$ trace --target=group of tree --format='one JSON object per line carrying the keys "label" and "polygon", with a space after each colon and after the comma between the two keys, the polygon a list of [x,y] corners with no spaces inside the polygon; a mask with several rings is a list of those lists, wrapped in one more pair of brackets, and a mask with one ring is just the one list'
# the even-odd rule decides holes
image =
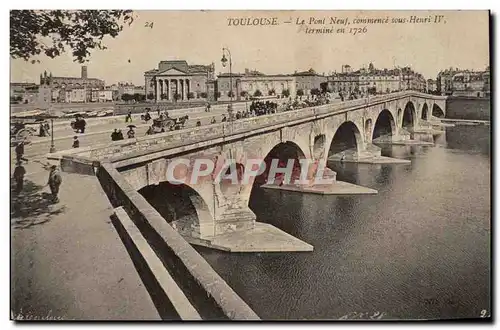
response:
{"label": "group of tree", "polygon": [[42,55],[52,58],[58,57],[69,49],[75,62],[84,63],[94,49],[106,49],[102,39],[109,37],[115,38],[123,29],[124,25],[133,23],[133,12],[129,10],[11,10],[10,15],[10,56],[14,59],[23,59],[35,63],[40,61],[35,57]]}
{"label": "group of tree", "polygon": [[10,97],[10,101],[11,103],[16,104],[22,102],[23,98],[22,96],[18,95],[16,96],[12,96]]}
{"label": "group of tree", "polygon": [[141,102],[145,101],[146,97],[144,94],[138,94],[140,93],[131,94],[125,93],[121,95],[121,99],[122,101],[127,102],[132,101]]}

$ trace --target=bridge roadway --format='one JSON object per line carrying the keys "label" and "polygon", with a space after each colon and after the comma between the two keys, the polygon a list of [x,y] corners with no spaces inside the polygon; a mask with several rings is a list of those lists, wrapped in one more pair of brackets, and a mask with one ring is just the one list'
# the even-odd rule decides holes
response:
{"label": "bridge roadway", "polygon": [[[355,160],[380,151],[372,143],[382,138],[382,142],[415,143],[422,137],[432,136],[430,128],[435,121],[433,113],[444,115],[446,98],[409,91],[377,97],[309,108],[194,128],[89,147],[61,154],[61,166],[64,171],[96,176],[113,207],[117,209],[137,227],[172,274],[175,280],[183,290],[189,287],[186,279],[198,284],[198,289],[212,297],[211,302],[228,318],[255,318],[248,308],[216,273],[200,259],[198,254],[188,243],[197,244],[229,251],[312,251],[312,246],[289,235],[272,226],[258,222],[248,204],[253,184],[228,185],[215,183],[210,176],[196,184],[185,184],[186,188],[193,192],[189,197],[196,214],[168,220],[170,224],[138,191],[145,187],[161,185],[166,179],[165,175],[167,164],[178,157],[191,159],[212,158],[219,162],[232,159],[242,163],[249,159],[264,159],[275,150],[280,153],[285,145],[294,148],[298,156],[316,160],[325,160],[330,156],[328,151],[342,127],[347,128],[356,141],[348,156]],[[377,129],[385,119],[388,136],[376,136]],[[227,295],[235,302],[228,306]]]}
{"label": "bridge roadway", "polygon": [[[140,114],[133,115],[133,123],[125,123],[125,115],[97,118],[91,118],[87,119],[87,126],[86,133],[75,133],[70,126],[70,120],[59,121],[54,123],[54,144],[57,151],[72,149],[71,148],[74,136],[78,136],[81,147],[91,146],[110,142],[110,138],[111,132],[115,129],[120,129],[125,133],[128,129],[127,125],[132,124],[136,125],[136,135],[139,137],[145,136],[147,129],[151,124],[140,120]],[[175,118],[185,115],[189,115],[189,119],[186,124],[186,128],[191,128],[196,126],[196,121],[200,120],[203,125],[209,125],[213,116],[219,123],[222,118],[222,114],[227,114],[227,105],[217,105],[212,107],[211,112],[205,112],[203,108],[196,108],[178,109],[169,111],[169,115]],[[51,144],[51,138],[34,136],[31,143],[25,147],[25,156],[29,158],[44,155],[49,151]],[[234,106],[235,111],[246,109],[247,105],[244,103],[236,103]],[[16,157],[12,146],[11,153],[13,158]],[[156,118],[156,112],[152,111],[153,118]],[[38,130],[38,128],[35,124],[33,127]]]}

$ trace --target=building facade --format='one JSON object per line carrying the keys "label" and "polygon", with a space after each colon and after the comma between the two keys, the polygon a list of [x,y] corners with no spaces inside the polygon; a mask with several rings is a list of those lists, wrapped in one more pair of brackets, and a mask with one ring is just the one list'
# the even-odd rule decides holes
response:
{"label": "building facade", "polygon": [[442,95],[466,96],[473,97],[490,97],[490,70],[488,66],[484,71],[464,70],[450,68],[439,72],[436,81],[437,91]]}
{"label": "building facade", "polygon": [[48,86],[53,89],[74,89],[89,88],[104,89],[105,83],[104,81],[96,78],[88,78],[88,71],[86,66],[81,66],[81,77],[60,77],[52,76],[52,73],[47,74],[46,70],[43,75],[40,73],[40,85]]}
{"label": "building facade", "polygon": [[427,83],[422,75],[414,71],[409,67],[390,69],[376,69],[371,62],[368,69],[364,68],[355,71],[348,65],[342,65],[342,73],[335,73],[328,77],[326,87],[328,92],[349,94],[353,93],[358,94],[364,94],[368,93],[375,94],[382,94],[395,92],[403,90],[408,90],[425,91]]}
{"label": "building facade", "polygon": [[147,99],[153,99],[157,101],[164,101],[169,102],[187,100],[193,98],[207,98],[207,81],[214,79],[214,64],[208,65],[189,65],[185,60],[173,60],[171,61],[161,61],[158,65],[158,69],[149,70],[144,73],[145,82],[144,91]]}
{"label": "building facade", "polygon": [[318,89],[316,90],[321,90],[322,84],[327,82],[327,77],[324,75],[317,74],[312,68],[307,71],[301,72],[296,72],[292,75],[295,77],[296,91],[302,90],[304,95],[311,95],[311,90]]}
{"label": "building facade", "polygon": [[288,94],[293,97],[296,95],[296,78],[291,75],[267,75],[254,70],[252,71],[245,69],[245,73],[232,73],[232,76],[228,73],[222,73],[218,75],[217,80],[216,89],[218,93],[218,99],[223,100],[231,100],[231,87],[230,82],[232,81],[233,100],[243,100],[251,97],[274,96]]}

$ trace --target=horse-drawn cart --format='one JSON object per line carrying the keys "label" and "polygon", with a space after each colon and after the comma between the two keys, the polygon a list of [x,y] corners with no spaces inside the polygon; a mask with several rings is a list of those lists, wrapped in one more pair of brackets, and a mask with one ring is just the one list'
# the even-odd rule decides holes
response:
{"label": "horse-drawn cart", "polygon": [[153,123],[148,130],[148,134],[153,134],[162,133],[167,131],[178,130],[184,127],[189,117],[187,115],[179,118],[162,117],[153,119]]}

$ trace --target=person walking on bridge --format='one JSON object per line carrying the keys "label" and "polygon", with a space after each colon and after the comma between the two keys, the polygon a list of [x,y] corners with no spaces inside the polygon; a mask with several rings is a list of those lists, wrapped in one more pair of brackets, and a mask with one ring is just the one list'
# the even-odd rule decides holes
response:
{"label": "person walking on bridge", "polygon": [[26,158],[23,158],[24,152],[25,141],[23,140],[18,143],[15,149],[16,155],[16,162],[20,162],[21,160],[28,161]]}
{"label": "person walking on bridge", "polygon": [[75,148],[79,148],[80,144],[77,136],[74,136],[74,139],[72,147]]}
{"label": "person walking on bridge", "polygon": [[22,166],[22,162],[17,162],[14,172],[13,176],[16,183],[16,194],[19,195],[22,191],[23,189],[24,177],[26,173],[26,171],[24,167]]}
{"label": "person walking on bridge", "polygon": [[129,110],[125,120],[126,124],[130,119],[130,122],[132,122],[132,112],[133,111]]}
{"label": "person walking on bridge", "polygon": [[52,196],[52,200],[54,204],[59,202],[58,195],[59,189],[62,182],[62,178],[58,170],[56,165],[52,165],[50,169],[48,184],[50,188]]}

